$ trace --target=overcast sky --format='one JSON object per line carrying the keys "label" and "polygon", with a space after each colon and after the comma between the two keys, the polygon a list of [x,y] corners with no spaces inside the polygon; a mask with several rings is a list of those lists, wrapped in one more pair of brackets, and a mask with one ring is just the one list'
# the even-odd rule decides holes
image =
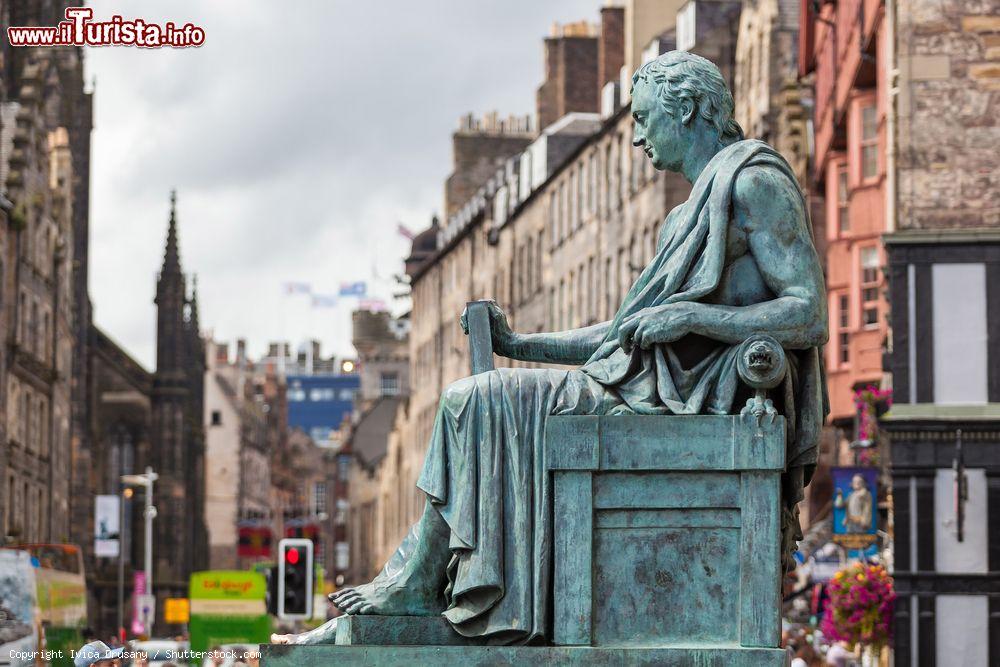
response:
{"label": "overcast sky", "polygon": [[198,274],[202,326],[223,341],[246,337],[252,357],[264,354],[268,340],[319,338],[327,352],[351,354],[349,319],[353,301],[345,300],[335,309],[311,309],[305,296],[284,296],[285,281],[310,282],[319,293],[334,293],[342,281],[368,280],[371,292],[391,303],[391,274],[399,272],[410,244],[395,232],[398,221],[417,231],[441,208],[443,181],[450,170],[450,134],[466,112],[534,113],[534,94],[543,74],[542,41],[553,21],[598,20],[599,0],[505,0],[501,2],[457,0],[309,1],[102,0],[92,4],[97,20],[117,14],[160,22],[193,23],[206,29],[206,45],[192,49],[89,48],[86,53],[89,76],[96,79],[92,169],[90,288],[96,322],[150,370],[155,364],[155,278],[162,261],[171,187],[177,189],[180,246],[184,271]]}

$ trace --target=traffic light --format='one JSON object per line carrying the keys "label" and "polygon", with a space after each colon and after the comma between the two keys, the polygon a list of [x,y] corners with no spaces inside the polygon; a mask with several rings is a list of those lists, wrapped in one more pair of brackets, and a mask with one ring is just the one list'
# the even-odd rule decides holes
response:
{"label": "traffic light", "polygon": [[297,620],[311,618],[313,603],[313,543],[310,539],[291,538],[279,541],[278,566],[277,617],[283,620]]}

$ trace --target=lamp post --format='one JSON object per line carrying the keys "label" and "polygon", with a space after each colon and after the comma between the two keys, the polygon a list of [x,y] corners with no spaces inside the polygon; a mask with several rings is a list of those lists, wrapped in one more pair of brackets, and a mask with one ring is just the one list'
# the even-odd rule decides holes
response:
{"label": "lamp post", "polygon": [[[145,486],[145,504],[144,515],[145,523],[144,568],[147,594],[152,594],[153,589],[152,580],[152,522],[157,513],[153,503],[153,484],[158,477],[151,467],[147,466],[144,474],[136,475],[121,475],[121,482],[128,486]],[[151,628],[146,628],[147,635]]]}
{"label": "lamp post", "polygon": [[124,583],[125,519],[125,501],[133,496],[133,491],[131,487],[126,486],[122,491],[120,501],[119,532],[119,543],[118,584],[117,624],[120,643],[124,644],[125,639],[124,614],[123,608],[124,604]]}

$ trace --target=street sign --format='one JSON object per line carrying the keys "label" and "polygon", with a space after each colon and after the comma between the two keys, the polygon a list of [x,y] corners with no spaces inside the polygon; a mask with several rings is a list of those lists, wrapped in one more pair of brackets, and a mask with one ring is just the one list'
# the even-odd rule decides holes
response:
{"label": "street sign", "polygon": [[95,495],[94,554],[97,557],[117,558],[119,554],[120,542],[120,498],[116,495]]}
{"label": "street sign", "polygon": [[185,624],[189,622],[190,618],[190,604],[188,598],[166,598],[164,601],[164,619],[166,623],[175,624]]}
{"label": "street sign", "polygon": [[191,651],[206,651],[215,646],[227,643],[267,643],[272,631],[270,618],[266,612],[265,602],[266,586],[264,577],[257,572],[239,571],[204,571],[191,574],[189,588],[190,610],[189,632]]}
{"label": "street sign", "polygon": [[144,594],[139,596],[138,606],[139,608],[139,618],[144,627],[146,634],[149,634],[155,621],[155,616],[156,600],[155,595],[149,594]]}

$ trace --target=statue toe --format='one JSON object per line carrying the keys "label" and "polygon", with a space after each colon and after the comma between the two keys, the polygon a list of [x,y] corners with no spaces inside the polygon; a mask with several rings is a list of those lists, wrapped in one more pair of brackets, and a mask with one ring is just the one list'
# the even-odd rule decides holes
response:
{"label": "statue toe", "polygon": [[362,607],[367,606],[371,606],[365,600],[361,599],[357,599],[349,604],[345,608],[341,607],[346,614],[357,614]]}

